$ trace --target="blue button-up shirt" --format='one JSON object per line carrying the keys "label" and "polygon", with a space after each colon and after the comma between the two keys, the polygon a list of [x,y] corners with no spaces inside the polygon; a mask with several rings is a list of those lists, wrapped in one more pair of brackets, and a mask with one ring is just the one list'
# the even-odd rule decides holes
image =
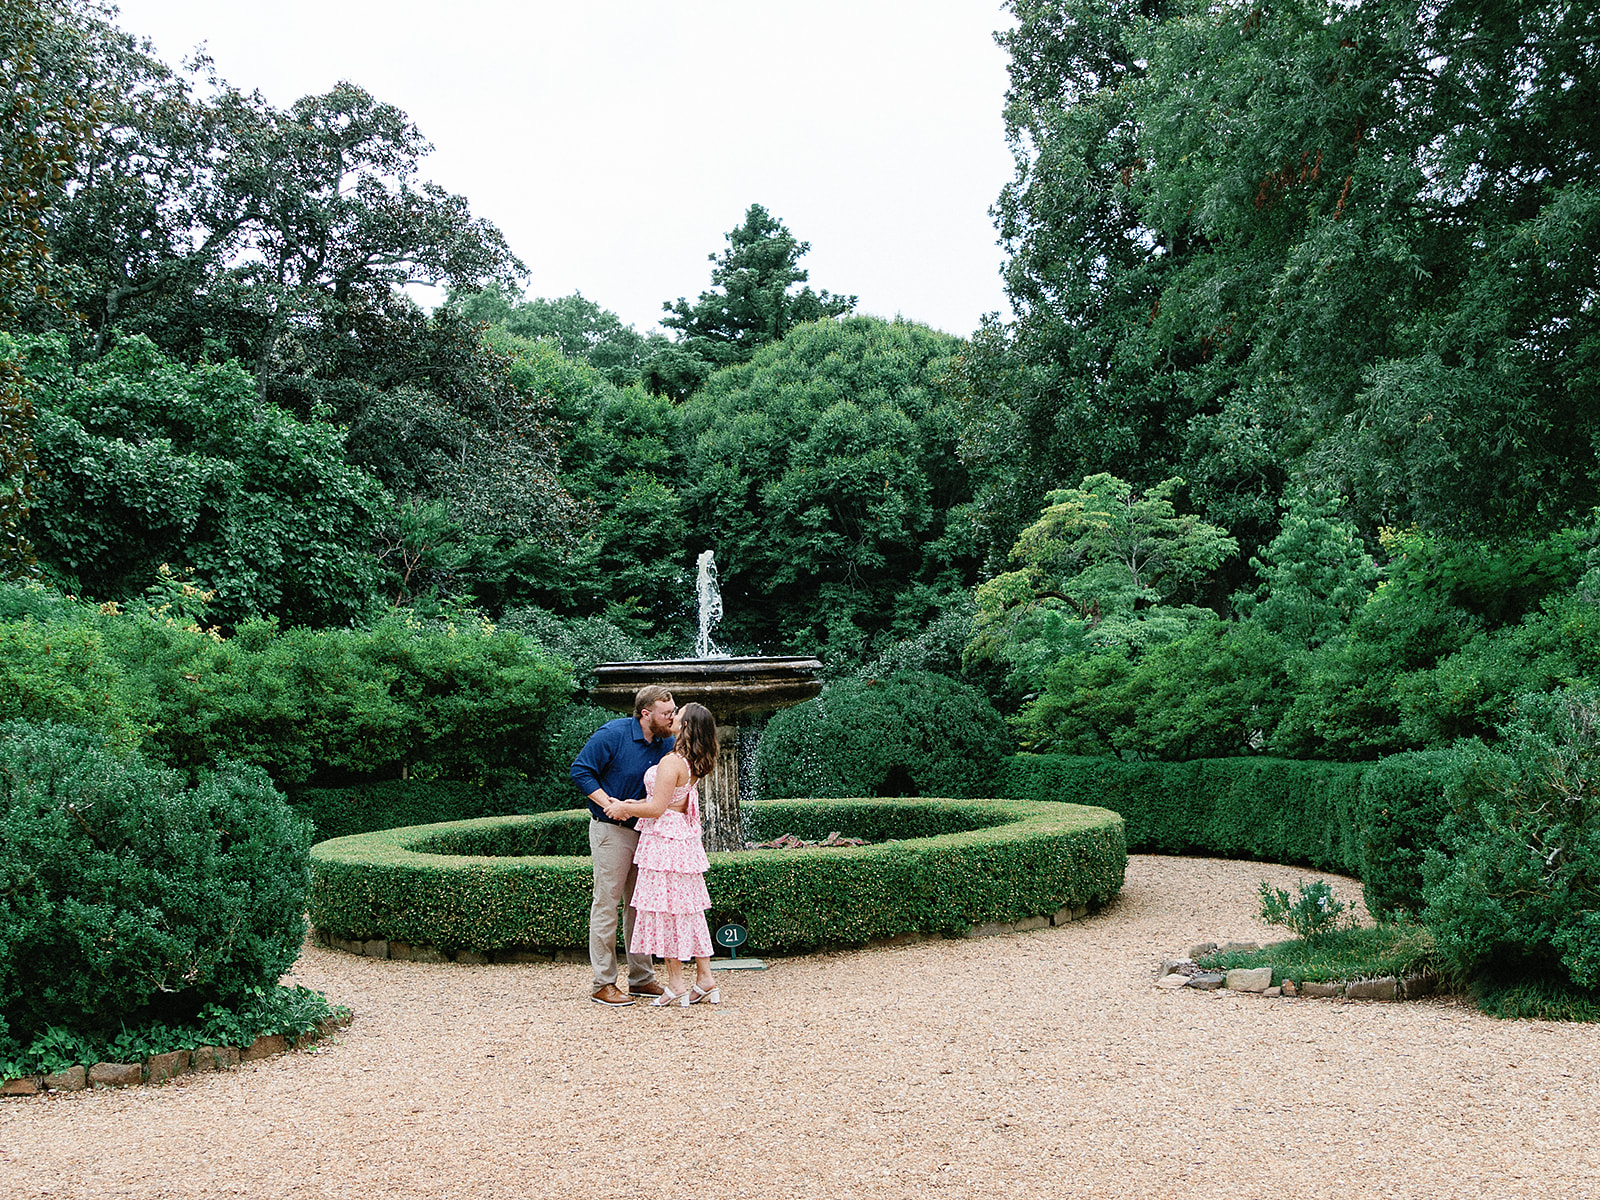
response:
{"label": "blue button-up shirt", "polygon": [[[612,797],[620,799],[636,799],[645,796],[643,778],[648,769],[658,763],[674,746],[674,737],[665,736],[650,740],[644,738],[638,717],[622,717],[607,722],[591,736],[571,766],[570,775],[578,789],[586,796],[602,788]],[[593,819],[635,828],[637,817],[620,822],[611,821],[594,801],[590,800],[587,805]]]}

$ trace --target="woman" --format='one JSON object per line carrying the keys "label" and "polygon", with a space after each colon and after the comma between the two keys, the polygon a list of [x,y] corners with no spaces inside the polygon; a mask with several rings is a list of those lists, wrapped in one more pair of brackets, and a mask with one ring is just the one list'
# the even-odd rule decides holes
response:
{"label": "woman", "polygon": [[[711,905],[703,876],[709,865],[702,843],[697,784],[715,768],[718,750],[716,723],[709,710],[695,702],[678,708],[671,727],[675,748],[645,774],[646,799],[611,802],[604,810],[611,819],[638,818],[639,842],[633,859],[638,869],[632,900],[636,915],[629,951],[664,958],[667,977],[666,992],[652,1002],[654,1006],[720,1003],[720,991],[709,968],[713,946],[704,911]],[[696,983],[685,987],[680,963],[691,958],[696,964]]]}

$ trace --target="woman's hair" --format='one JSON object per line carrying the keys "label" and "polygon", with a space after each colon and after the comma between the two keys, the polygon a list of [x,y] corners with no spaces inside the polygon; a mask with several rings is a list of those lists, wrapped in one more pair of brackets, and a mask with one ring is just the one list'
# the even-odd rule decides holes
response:
{"label": "woman's hair", "polygon": [[675,748],[687,759],[692,779],[702,779],[710,775],[715,768],[719,747],[715,719],[706,707],[691,701],[680,709],[682,732],[675,743]]}

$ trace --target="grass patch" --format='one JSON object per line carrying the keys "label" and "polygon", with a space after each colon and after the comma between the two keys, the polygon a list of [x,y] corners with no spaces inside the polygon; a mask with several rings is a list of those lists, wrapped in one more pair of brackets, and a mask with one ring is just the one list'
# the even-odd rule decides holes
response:
{"label": "grass patch", "polygon": [[1209,955],[1198,960],[1199,967],[1214,971],[1272,966],[1272,983],[1279,986],[1286,978],[1297,983],[1342,981],[1391,976],[1399,977],[1439,971],[1432,935],[1424,928],[1413,924],[1390,924],[1368,927],[1348,928],[1328,933],[1313,941],[1296,939],[1270,944],[1258,950]]}
{"label": "grass patch", "polygon": [[1533,1019],[1591,1023],[1600,1021],[1600,992],[1577,988],[1564,978],[1500,979],[1489,977],[1475,980],[1470,991],[1479,1008],[1488,1015],[1509,1019]]}

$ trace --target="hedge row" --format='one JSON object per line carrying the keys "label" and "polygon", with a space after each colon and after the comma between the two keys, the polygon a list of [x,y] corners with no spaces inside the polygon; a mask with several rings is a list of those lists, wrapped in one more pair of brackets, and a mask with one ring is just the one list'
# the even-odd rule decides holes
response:
{"label": "hedge row", "polygon": [[1130,850],[1173,854],[1193,853],[1304,865],[1356,875],[1364,881],[1367,905],[1372,912],[1420,911],[1424,851],[1437,845],[1449,781],[1462,767],[1458,751],[1428,751],[1394,755],[1374,763],[1337,763],[1261,758],[1208,759],[1185,762],[1127,761],[1101,757],[1017,755],[1004,762],[997,791],[1014,798],[1100,805],[1123,815]]}
{"label": "hedge row", "polygon": [[289,793],[290,806],[312,820],[317,840],[349,836],[388,828],[547,811],[557,807],[577,807],[583,797],[568,783],[569,803],[555,806],[546,790],[522,781],[503,785],[454,781],[393,780],[341,788],[300,788]]}
{"label": "hedge row", "polygon": [[[1103,905],[1121,889],[1127,862],[1122,820],[1109,811],[1062,804],[921,799],[757,802],[748,809],[758,828],[816,838],[837,831],[849,836],[900,838],[850,849],[759,850],[713,855],[707,879],[715,920],[736,917],[747,926],[752,950],[784,953],[827,944],[857,943],[908,933],[961,934],[978,924],[1014,922],[1068,908]],[[587,817],[581,812],[554,812],[380,832],[323,842],[312,850],[311,922],[327,936],[356,940],[385,938],[449,951],[586,946],[593,871],[587,856]]]}

